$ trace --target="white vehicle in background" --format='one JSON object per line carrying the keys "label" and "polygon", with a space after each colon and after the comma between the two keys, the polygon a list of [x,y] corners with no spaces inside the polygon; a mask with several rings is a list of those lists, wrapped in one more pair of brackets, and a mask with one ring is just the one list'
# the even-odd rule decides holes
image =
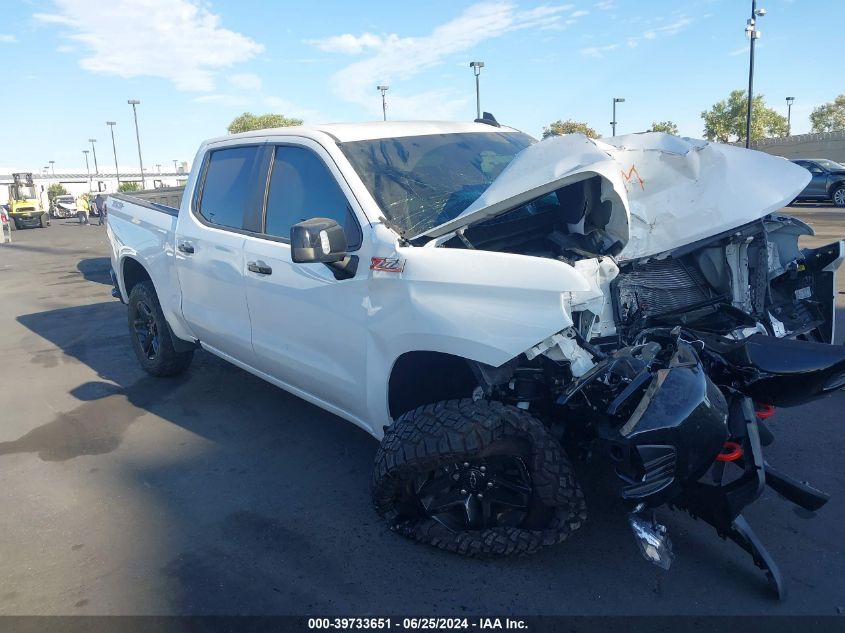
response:
{"label": "white vehicle in background", "polygon": [[71,195],[59,195],[54,198],[53,205],[53,217],[58,218],[72,218],[77,216],[77,207],[75,197]]}
{"label": "white vehicle in background", "polygon": [[537,141],[486,116],[475,123],[395,122],[282,128],[225,136],[201,144],[179,209],[121,194],[109,195],[109,228],[115,295],[127,304],[131,344],[143,369],[156,376],[184,372],[198,346],[355,424],[381,441],[372,478],[374,507],[397,533],[469,556],[522,554],[564,540],[586,520],[585,502],[569,460],[593,458],[613,472],[638,543],[647,559],[668,568],[672,553],[664,531],[643,512],[668,503],[706,521],[750,553],[781,597],[784,584],[777,567],[740,513],[768,486],[805,509],[819,509],[828,496],[779,472],[763,460],[762,447],[774,438],[760,420],[779,406],[792,406],[838,389],[845,383],[845,348],[833,345],[834,274],[843,256],[842,241],[817,249],[799,249],[798,236],[813,233],[807,224],[778,213],[809,181],[808,172],[776,156],[653,132],[599,140],[573,135]]}

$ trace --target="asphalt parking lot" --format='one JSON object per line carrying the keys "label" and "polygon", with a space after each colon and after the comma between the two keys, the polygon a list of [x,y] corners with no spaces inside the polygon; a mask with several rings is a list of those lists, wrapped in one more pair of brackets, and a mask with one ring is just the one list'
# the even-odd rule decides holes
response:
{"label": "asphalt parking lot", "polygon": [[[590,519],[570,541],[526,558],[485,561],[467,560],[407,541],[389,532],[369,506],[369,482],[376,442],[361,430],[201,351],[185,377],[155,380],[140,371],[129,346],[125,307],[110,296],[105,228],[56,219],[48,229],[15,232],[13,245],[0,245],[0,606],[0,614],[292,614],[302,615],[805,614],[845,614],[845,428],[842,417],[845,392],[800,408],[780,411],[771,424],[778,438],[767,454],[772,464],[833,494],[831,502],[814,516],[767,492],[745,515],[780,565],[791,592],[785,603],[775,602],[748,556],[684,514],[661,511],[678,557],[668,573],[643,562],[617,504],[603,497],[600,485],[585,485]],[[845,236],[845,212],[814,204],[791,210],[816,227],[820,244]]]}

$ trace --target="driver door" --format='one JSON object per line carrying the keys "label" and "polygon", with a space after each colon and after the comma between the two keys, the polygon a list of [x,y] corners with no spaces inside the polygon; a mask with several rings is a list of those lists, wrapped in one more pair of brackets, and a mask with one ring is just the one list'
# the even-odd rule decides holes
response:
{"label": "driver door", "polygon": [[[364,416],[367,337],[365,323],[367,313],[361,298],[366,296],[369,256],[362,252],[363,235],[361,227],[364,217],[331,158],[319,145],[307,146],[303,140],[301,145],[288,144],[275,146],[268,185],[262,234],[246,236],[244,250],[244,274],[256,368],[292,388],[358,417]],[[345,230],[349,253],[358,255],[363,264],[353,278],[338,280],[325,264],[300,264],[292,262],[289,238],[291,225],[314,217],[326,217],[336,220]]]}

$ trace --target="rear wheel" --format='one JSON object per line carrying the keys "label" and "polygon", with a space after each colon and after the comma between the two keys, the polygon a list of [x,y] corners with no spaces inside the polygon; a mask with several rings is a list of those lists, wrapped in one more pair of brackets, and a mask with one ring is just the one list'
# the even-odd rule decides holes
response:
{"label": "rear wheel", "polygon": [[172,376],[183,372],[191,363],[194,351],[178,352],[174,348],[172,334],[163,314],[159,301],[151,281],[144,281],[135,285],[130,294],[128,305],[128,321],[133,349],[143,369],[153,376]]}
{"label": "rear wheel", "polygon": [[845,207],[845,184],[839,184],[833,191],[831,195],[831,199],[835,207]]}
{"label": "rear wheel", "polygon": [[533,416],[517,408],[494,402],[463,399],[426,405],[403,415],[386,433],[376,457],[373,485],[373,499],[376,510],[389,524],[391,528],[407,537],[467,556],[490,556],[531,553],[543,546],[562,542],[587,519],[584,498],[559,443]]}

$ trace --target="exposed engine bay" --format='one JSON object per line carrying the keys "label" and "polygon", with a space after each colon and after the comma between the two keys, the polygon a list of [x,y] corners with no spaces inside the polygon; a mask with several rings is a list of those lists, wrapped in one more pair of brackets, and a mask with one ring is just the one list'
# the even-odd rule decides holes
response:
{"label": "exposed engine bay", "polygon": [[[648,202],[681,204],[679,197],[659,190],[650,200],[640,197],[650,176],[643,168],[636,183],[626,182],[623,196],[609,171],[596,168],[533,188],[534,196],[499,195],[499,199],[519,202],[504,212],[486,214],[470,208],[465,215],[479,218],[436,237],[438,247],[502,252],[560,260],[580,271],[600,292],[570,303],[572,324],[499,367],[478,367],[482,395],[528,409],[553,429],[571,454],[599,457],[614,471],[620,496],[631,506],[629,520],[645,558],[668,569],[672,554],[664,528],[644,517],[645,510],[669,503],[711,523],[719,535],[738,543],[766,573],[772,587],[782,598],[786,588],[777,566],[741,515],[742,508],[758,497],[766,485],[805,509],[816,510],[826,503],[828,495],[776,471],[763,458],[762,447],[774,440],[764,421],[776,406],[794,406],[845,386],[845,348],[833,346],[834,274],[844,255],[842,241],[813,249],[799,248],[798,237],[814,233],[807,224],[769,208],[744,216],[747,221],[685,243],[683,235],[666,234],[678,246],[655,252],[649,246],[654,230],[635,231],[636,221],[648,228]],[[677,213],[675,231],[695,218],[689,212]],[[706,179],[697,172],[690,196],[694,197]],[[791,189],[771,204],[775,209],[791,200]],[[731,224],[723,215],[715,226]],[[603,147],[606,156],[618,148]],[[665,206],[650,206],[665,214]]]}

